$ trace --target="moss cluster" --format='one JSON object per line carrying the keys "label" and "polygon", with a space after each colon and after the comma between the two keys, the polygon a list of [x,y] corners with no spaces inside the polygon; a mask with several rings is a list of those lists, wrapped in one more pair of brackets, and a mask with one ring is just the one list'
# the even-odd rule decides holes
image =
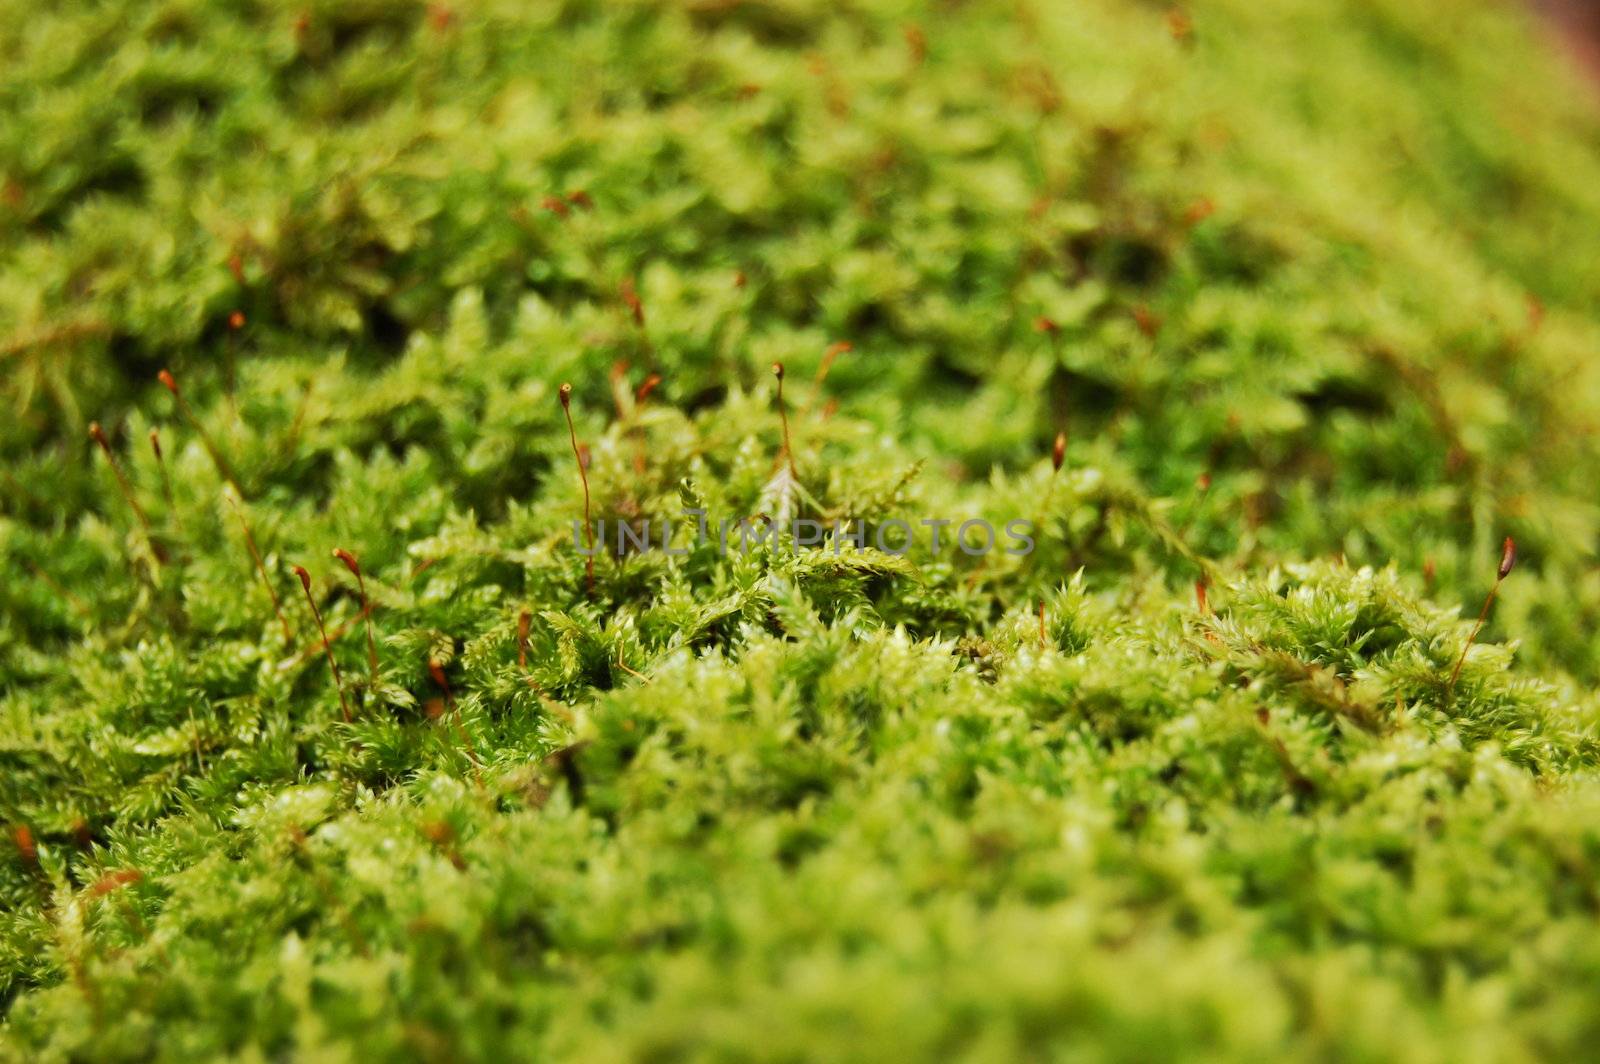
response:
{"label": "moss cluster", "polygon": [[[1151,3],[876,0],[112,0],[45,8],[0,2],[0,691],[0,1059],[275,1059],[1573,1059],[1600,1039],[1600,704],[1599,573],[1600,115],[1516,7],[1487,0],[1217,0],[1186,12]],[[602,552],[590,574],[572,539],[586,509],[609,526],[764,516],[1036,524],[1031,554],[861,548]],[[1467,637],[1509,534],[1523,557],[1474,647]]]}

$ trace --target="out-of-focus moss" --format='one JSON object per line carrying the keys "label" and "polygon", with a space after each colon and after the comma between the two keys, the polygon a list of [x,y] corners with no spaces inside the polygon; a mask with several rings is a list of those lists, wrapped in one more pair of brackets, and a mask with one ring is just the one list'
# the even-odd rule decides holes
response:
{"label": "out-of-focus moss", "polygon": [[[1600,792],[1596,785],[1600,365],[1600,116],[1516,8],[1480,0],[1217,1],[1187,12],[1143,3],[628,2],[30,4],[0,1],[0,675],[0,1053],[20,1059],[466,1059],[1573,1058],[1600,1034]],[[601,554],[590,582],[571,538],[585,507],[556,388],[567,380],[596,519],[615,525],[767,517],[1033,521],[1037,548],[1028,554],[864,550]],[[1475,647],[1466,638],[1508,534],[1522,555]],[[346,721],[296,565],[328,629],[352,720]],[[786,364],[787,462],[771,364]],[[83,434],[104,425],[117,471]],[[168,367],[194,418],[156,380]]]}

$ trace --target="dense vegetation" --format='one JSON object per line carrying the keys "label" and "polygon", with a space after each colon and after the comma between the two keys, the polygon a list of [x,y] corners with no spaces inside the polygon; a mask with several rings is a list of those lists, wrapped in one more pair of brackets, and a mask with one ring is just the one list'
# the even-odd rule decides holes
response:
{"label": "dense vegetation", "polygon": [[[1482,0],[1218,0],[1185,12],[1134,0],[455,0],[129,0],[53,5],[0,1],[0,793],[0,1056],[19,1059],[749,1059],[1574,1058],[1600,1039],[1600,700],[1600,508],[1600,113],[1518,8]],[[586,502],[557,388],[566,380],[596,522],[784,517],[1037,522],[1032,554],[840,549],[602,553],[590,574],[572,539]],[[1509,534],[1522,554],[1475,646],[1467,639]]]}

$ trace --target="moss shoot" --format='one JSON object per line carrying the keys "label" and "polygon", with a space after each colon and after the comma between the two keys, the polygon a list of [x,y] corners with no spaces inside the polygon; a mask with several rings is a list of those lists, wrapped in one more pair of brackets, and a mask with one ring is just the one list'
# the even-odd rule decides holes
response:
{"label": "moss shoot", "polygon": [[[1578,1059],[1600,1040],[1600,564],[1600,110],[1522,8],[1490,0],[1217,0],[1182,9],[1131,0],[441,0],[119,0],[52,5],[0,0],[0,1059],[24,1061]],[[972,521],[1029,523],[1032,550],[969,552],[947,537]],[[719,522],[747,532],[815,521],[822,542],[720,548]],[[702,520],[712,535],[645,546],[616,537]]]}

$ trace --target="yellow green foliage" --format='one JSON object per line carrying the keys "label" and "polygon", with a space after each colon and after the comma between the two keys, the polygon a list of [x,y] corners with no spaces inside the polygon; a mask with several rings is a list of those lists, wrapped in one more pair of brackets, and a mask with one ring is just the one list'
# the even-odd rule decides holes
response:
{"label": "yellow green foliage", "polygon": [[[1600,974],[1599,509],[1600,111],[1518,7],[1488,0],[1217,0],[1182,11],[1136,0],[358,0],[119,0],[52,5],[0,0],[0,1058],[23,1060],[1577,1059],[1600,1038]],[[586,492],[595,523],[801,518],[866,522],[866,546],[599,553],[590,576],[573,540]],[[920,521],[1032,521],[1031,553],[934,551]],[[1508,535],[1521,553],[1474,645],[1468,637]],[[903,556],[873,546],[895,520],[919,530]]]}

